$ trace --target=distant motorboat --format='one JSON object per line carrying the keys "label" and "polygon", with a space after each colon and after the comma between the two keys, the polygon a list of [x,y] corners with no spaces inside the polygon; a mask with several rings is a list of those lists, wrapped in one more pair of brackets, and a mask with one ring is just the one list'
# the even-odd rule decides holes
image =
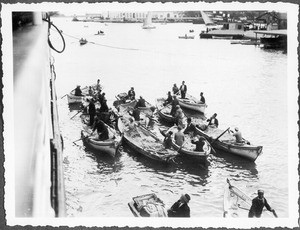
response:
{"label": "distant motorboat", "polygon": [[152,24],[152,19],[151,12],[148,12],[148,13],[145,20],[143,25],[142,28],[145,29],[153,29],[157,28]]}
{"label": "distant motorboat", "polygon": [[82,38],[79,40],[80,45],[83,45],[87,43],[87,40]]}
{"label": "distant motorboat", "polygon": [[104,32],[100,30],[101,31],[96,31],[98,32],[94,35],[105,35],[105,33]]}
{"label": "distant motorboat", "polygon": [[179,39],[194,39],[194,36],[188,35],[184,35],[186,36],[178,36]]}

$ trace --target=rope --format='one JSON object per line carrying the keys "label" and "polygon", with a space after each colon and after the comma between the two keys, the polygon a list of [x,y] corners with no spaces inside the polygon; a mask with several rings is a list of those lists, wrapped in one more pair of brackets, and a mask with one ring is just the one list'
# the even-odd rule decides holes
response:
{"label": "rope", "polygon": [[[46,18],[42,20],[45,21],[48,23],[48,43],[49,47],[58,53],[62,53],[65,49],[66,46],[64,38],[61,32],[50,20],[50,16],[46,13]],[[50,38],[50,30],[52,26],[54,27],[61,37],[63,42],[63,47],[61,51],[60,49],[60,51],[55,48],[52,44]]]}
{"label": "rope", "polygon": [[[110,48],[116,49],[127,50],[137,51],[140,49],[132,48],[128,48],[113,46],[102,44],[94,42],[88,41],[86,42],[89,43],[96,45],[105,47]],[[79,41],[80,39],[80,38],[64,33],[63,33],[64,35],[75,39]]]}

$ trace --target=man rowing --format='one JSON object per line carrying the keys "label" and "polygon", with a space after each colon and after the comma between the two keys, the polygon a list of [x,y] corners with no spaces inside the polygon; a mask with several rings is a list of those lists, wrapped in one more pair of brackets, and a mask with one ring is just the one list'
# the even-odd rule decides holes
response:
{"label": "man rowing", "polygon": [[264,191],[262,190],[258,190],[258,196],[253,199],[252,201],[252,205],[249,211],[248,216],[250,218],[257,217],[255,218],[260,218],[264,207],[266,207],[267,210],[274,213],[275,211],[275,210],[271,208],[266,199],[264,196]]}

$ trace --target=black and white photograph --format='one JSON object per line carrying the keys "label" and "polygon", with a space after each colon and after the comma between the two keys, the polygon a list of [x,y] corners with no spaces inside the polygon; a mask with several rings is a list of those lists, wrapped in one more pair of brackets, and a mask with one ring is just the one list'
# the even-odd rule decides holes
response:
{"label": "black and white photograph", "polygon": [[299,227],[298,122],[298,23],[299,5],[290,3],[237,3],[207,3],[203,2],[177,3],[117,3],[54,3],[2,4],[1,16],[3,87],[3,101],[4,197],[5,222],[9,226],[129,227],[244,228]]}

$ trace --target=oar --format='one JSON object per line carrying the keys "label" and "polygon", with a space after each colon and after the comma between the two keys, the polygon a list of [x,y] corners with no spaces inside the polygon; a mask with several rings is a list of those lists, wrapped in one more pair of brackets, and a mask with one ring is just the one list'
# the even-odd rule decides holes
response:
{"label": "oar", "polygon": [[177,151],[179,154],[179,152],[188,141],[187,139],[180,147]]}
{"label": "oar", "polygon": [[276,211],[275,212],[274,208],[272,212],[275,217],[278,218]]}
{"label": "oar", "polygon": [[60,98],[62,99],[69,94],[65,94],[65,95]]}
{"label": "oar", "polygon": [[79,139],[72,142],[75,144],[75,142],[86,139],[86,138],[91,137],[93,133],[87,136],[79,138],[81,139]]}
{"label": "oar", "polygon": [[211,142],[211,145],[216,141],[227,132],[230,128],[231,127],[228,128],[223,132],[215,139]]}
{"label": "oar", "polygon": [[213,153],[216,154],[216,151],[215,150],[206,138],[203,136],[210,147]]}

